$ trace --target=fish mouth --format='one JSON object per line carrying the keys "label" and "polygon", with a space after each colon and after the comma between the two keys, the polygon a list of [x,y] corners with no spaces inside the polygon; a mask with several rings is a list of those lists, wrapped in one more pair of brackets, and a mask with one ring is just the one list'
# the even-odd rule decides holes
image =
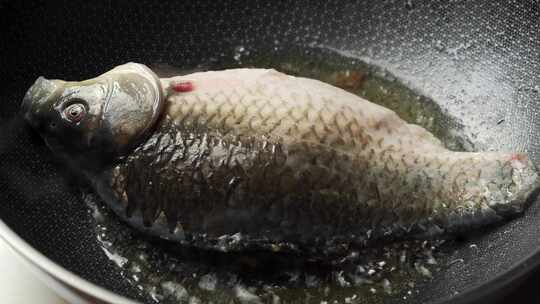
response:
{"label": "fish mouth", "polygon": [[20,109],[20,113],[23,117],[25,121],[35,128],[39,127],[39,121],[38,114],[43,111],[43,107],[47,106],[48,102],[57,90],[58,86],[56,81],[47,79],[40,75],[35,81],[32,86],[28,89],[22,101]]}

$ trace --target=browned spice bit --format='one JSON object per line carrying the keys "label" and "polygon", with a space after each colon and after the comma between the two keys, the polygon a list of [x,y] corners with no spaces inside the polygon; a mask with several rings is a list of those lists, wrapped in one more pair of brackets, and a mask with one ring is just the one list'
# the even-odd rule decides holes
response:
{"label": "browned spice bit", "polygon": [[351,70],[346,70],[337,72],[333,75],[334,81],[334,85],[341,88],[349,90],[356,90],[362,87],[366,79],[365,74],[359,71]]}

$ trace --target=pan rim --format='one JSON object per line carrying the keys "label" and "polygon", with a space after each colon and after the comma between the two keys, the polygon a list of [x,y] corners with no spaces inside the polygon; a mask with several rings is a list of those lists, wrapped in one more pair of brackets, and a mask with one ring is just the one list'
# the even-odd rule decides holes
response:
{"label": "pan rim", "polygon": [[[25,259],[27,263],[50,276],[66,286],[73,287],[96,299],[106,301],[107,303],[130,304],[136,304],[137,302],[126,297],[117,294],[93,283],[70,271],[56,263],[34,248],[27,242],[12,230],[4,221],[0,219],[0,236],[12,250]],[[52,287],[45,282],[51,289],[55,289],[62,297],[64,294],[56,288]]]}
{"label": "pan rim", "polygon": [[[34,267],[50,276],[51,278],[56,279],[66,286],[73,287],[94,298],[105,301],[109,303],[126,304],[137,304],[138,302],[110,291],[103,287],[99,286],[68,270],[50,259],[33,247],[10,228],[4,221],[0,219],[0,236],[8,245],[12,249],[21,257]],[[483,298],[496,291],[508,286],[512,281],[525,276],[531,269],[540,265],[540,251],[535,251],[521,259],[506,270],[490,279],[485,281],[478,285],[464,290],[458,294],[447,296],[433,302],[433,304],[458,304],[475,303]],[[51,288],[57,292],[59,288]]]}

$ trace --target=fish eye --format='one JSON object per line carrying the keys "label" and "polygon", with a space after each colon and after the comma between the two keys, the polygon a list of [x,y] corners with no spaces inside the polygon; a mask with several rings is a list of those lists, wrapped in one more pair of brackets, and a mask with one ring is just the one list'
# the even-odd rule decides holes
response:
{"label": "fish eye", "polygon": [[70,122],[75,123],[79,122],[83,119],[86,114],[86,108],[83,104],[79,103],[73,103],[65,108],[63,111],[63,115],[65,119],[66,119]]}

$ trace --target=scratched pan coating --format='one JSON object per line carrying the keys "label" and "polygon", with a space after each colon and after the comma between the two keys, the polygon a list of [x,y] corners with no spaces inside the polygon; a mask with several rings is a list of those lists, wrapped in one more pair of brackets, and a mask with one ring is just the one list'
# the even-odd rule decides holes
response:
{"label": "scratched pan coating", "polygon": [[[66,79],[85,79],[126,61],[149,63],[159,62],[190,68],[202,62],[219,62],[234,55],[239,45],[253,53],[270,57],[293,46],[303,46],[307,52],[314,47],[330,49],[386,69],[405,84],[436,101],[448,115],[459,118],[464,134],[482,150],[525,150],[537,165],[540,161],[540,147],[537,139],[540,123],[537,119],[540,96],[540,44],[539,5],[533,1],[499,3],[487,1],[465,2],[443,2],[399,1],[342,3],[338,1],[280,3],[251,1],[230,3],[201,1],[190,3],[140,1],[136,3],[121,2],[93,4],[75,1],[59,5],[40,3],[1,3],[0,7],[4,16],[1,21],[5,43],[0,50],[2,66],[0,150],[0,217],[18,234],[53,261],[94,283],[128,297],[136,294],[114,269],[94,240],[92,218],[68,182],[61,164],[55,162],[45,146],[13,118],[23,95],[37,75],[44,74]],[[423,287],[414,300],[432,303],[464,303],[491,293],[502,284],[538,263],[540,244],[538,223],[540,208],[536,201],[523,217],[469,239],[451,258],[466,261],[453,264]]]}

